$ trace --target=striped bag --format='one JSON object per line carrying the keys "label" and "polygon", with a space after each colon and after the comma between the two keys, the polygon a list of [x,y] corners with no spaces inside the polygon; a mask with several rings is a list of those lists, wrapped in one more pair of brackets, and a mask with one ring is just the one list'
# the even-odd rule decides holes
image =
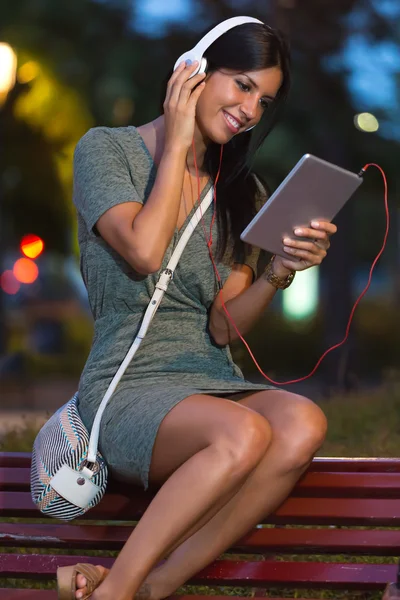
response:
{"label": "striped bag", "polygon": [[79,394],[75,394],[72,399],[59,409],[52,416],[44,425],[37,436],[33,445],[31,473],[31,493],[33,501],[41,512],[52,517],[65,520],[75,519],[97,504],[103,496],[106,490],[108,469],[103,457],[97,451],[97,462],[89,466],[87,462],[89,443],[89,434],[80,417],[77,406]]}

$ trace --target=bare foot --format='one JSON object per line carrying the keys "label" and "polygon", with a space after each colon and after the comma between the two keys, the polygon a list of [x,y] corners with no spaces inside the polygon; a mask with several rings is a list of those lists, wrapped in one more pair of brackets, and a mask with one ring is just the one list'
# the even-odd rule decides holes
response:
{"label": "bare foot", "polygon": [[[156,600],[152,596],[151,591],[151,587],[149,583],[143,583],[139,589],[135,596],[135,600]],[[86,578],[83,574],[78,574],[76,580],[77,591],[76,592],[76,597],[78,600],[83,597],[87,593],[86,586]],[[99,571],[101,577],[108,575],[110,570],[100,565],[96,565],[96,567]]]}
{"label": "bare foot", "polygon": [[[87,581],[85,576],[81,574],[78,574],[76,578],[76,584],[77,590],[75,595],[78,600],[83,597],[87,593],[86,586]],[[96,567],[99,571],[100,576],[103,577],[103,575],[107,575],[109,573],[109,569],[107,569],[104,567],[100,565],[96,565]]]}

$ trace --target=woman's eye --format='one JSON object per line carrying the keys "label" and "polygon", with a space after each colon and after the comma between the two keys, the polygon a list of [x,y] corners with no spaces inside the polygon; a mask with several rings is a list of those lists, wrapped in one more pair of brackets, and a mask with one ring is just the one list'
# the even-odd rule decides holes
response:
{"label": "woman's eye", "polygon": [[[239,87],[242,91],[246,92],[250,91],[251,88],[250,87],[239,80],[236,80],[237,83]],[[270,107],[271,102],[262,99],[260,102],[263,109],[266,110]]]}
{"label": "woman's eye", "polygon": [[248,91],[250,90],[249,86],[248,86],[239,80],[237,80],[237,83],[242,91]]}

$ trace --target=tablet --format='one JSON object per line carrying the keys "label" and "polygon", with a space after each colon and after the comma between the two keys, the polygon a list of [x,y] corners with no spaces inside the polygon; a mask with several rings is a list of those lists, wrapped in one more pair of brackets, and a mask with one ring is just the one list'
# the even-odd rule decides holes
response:
{"label": "tablet", "polygon": [[283,250],[283,238],[287,236],[296,239],[309,239],[295,236],[294,228],[303,226],[310,227],[311,220],[323,220],[332,221],[343,206],[361,184],[363,180],[361,176],[318,158],[310,154],[306,154],[300,160],[256,215],[240,236],[241,240],[245,242],[286,258],[293,260],[294,256],[286,254]]}

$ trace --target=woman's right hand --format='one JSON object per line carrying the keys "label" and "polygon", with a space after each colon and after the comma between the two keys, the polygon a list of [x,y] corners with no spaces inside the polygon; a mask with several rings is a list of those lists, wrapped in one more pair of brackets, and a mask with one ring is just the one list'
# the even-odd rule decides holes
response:
{"label": "woman's right hand", "polygon": [[[195,69],[198,63],[196,62],[189,66],[183,61],[174,72],[168,82],[166,97],[164,103],[165,149],[179,147],[187,151],[192,143],[194,132],[196,108],[197,102],[205,86],[203,81],[205,77],[204,73],[198,74],[189,79],[190,76]],[[193,91],[196,85],[199,86]]]}

